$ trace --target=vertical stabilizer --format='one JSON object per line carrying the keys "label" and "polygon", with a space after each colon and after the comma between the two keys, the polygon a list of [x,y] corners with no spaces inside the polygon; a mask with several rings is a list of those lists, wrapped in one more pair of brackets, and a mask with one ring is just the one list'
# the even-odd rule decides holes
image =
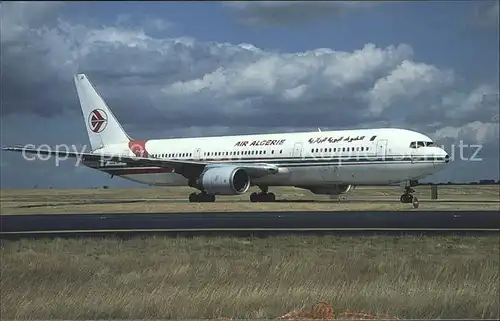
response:
{"label": "vertical stabilizer", "polygon": [[84,119],[92,150],[98,149],[107,145],[125,142],[129,142],[131,139],[124,130],[116,118],[106,104],[100,95],[91,83],[85,74],[79,74],[74,76],[74,80]]}

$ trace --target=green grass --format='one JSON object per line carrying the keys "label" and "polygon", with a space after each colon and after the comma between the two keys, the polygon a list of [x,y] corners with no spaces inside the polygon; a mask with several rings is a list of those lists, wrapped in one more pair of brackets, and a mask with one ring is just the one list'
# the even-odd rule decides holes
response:
{"label": "green grass", "polygon": [[323,301],[330,303],[336,311],[350,310],[371,313],[383,313],[404,318],[499,318],[499,237],[293,237],[255,239],[206,237],[188,238],[172,238],[154,237],[125,240],[113,239],[72,239],[4,241],[1,250],[2,259],[1,298],[0,306],[2,319],[182,319],[230,317],[247,318],[274,318],[292,310]]}

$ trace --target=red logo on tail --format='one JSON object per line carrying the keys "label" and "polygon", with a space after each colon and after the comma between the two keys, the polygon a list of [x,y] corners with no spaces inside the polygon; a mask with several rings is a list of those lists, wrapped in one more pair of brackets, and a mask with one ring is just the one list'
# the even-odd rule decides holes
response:
{"label": "red logo on tail", "polygon": [[92,132],[97,133],[99,133],[103,131],[106,127],[108,120],[107,115],[105,111],[101,109],[95,109],[90,113],[89,118],[89,126]]}

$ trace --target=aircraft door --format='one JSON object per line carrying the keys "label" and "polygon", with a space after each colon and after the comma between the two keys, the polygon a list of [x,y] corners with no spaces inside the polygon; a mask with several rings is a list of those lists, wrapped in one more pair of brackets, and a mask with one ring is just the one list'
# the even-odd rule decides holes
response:
{"label": "aircraft door", "polygon": [[295,143],[294,145],[293,156],[291,157],[296,158],[301,158],[302,156],[303,144],[301,143]]}
{"label": "aircraft door", "polygon": [[201,156],[201,148],[196,148],[194,152],[194,158],[195,160],[199,160]]}
{"label": "aircraft door", "polygon": [[377,141],[377,157],[384,158],[386,157],[387,149],[387,145],[388,141],[384,139]]}

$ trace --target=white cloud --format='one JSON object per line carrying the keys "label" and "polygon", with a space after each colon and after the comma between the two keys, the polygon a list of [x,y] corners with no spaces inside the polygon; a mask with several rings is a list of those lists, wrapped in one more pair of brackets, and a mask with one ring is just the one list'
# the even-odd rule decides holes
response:
{"label": "white cloud", "polygon": [[172,95],[191,95],[199,93],[203,90],[212,92],[218,96],[229,98],[260,95],[290,98],[290,93],[295,92],[294,97],[299,100],[306,94],[313,98],[318,92],[331,93],[346,89],[350,86],[358,84],[362,85],[372,81],[382,74],[388,72],[406,58],[410,58],[413,53],[411,47],[405,44],[383,48],[378,48],[372,44],[367,44],[361,50],[357,50],[351,53],[331,50],[332,49],[321,49],[304,52],[283,54],[270,52],[264,53],[255,61],[233,65],[228,68],[220,67],[215,71],[200,78],[182,82],[177,82],[164,88],[165,93]]}
{"label": "white cloud", "polygon": [[39,27],[55,14],[56,12],[63,4],[62,2],[54,1],[49,2],[27,1],[17,1],[13,2],[7,1],[0,3],[1,36],[0,41],[1,43],[15,41],[19,35],[28,32],[30,28],[34,28]]}
{"label": "white cloud", "polygon": [[456,92],[450,93],[443,97],[440,107],[444,109],[447,118],[455,120],[461,120],[465,118],[469,119],[474,118],[485,121],[498,121],[499,109],[499,90],[490,85],[484,85],[484,84],[472,90],[470,93]]}
{"label": "white cloud", "polygon": [[498,141],[499,133],[499,123],[489,122],[491,123],[485,123],[478,121],[474,121],[458,127],[448,126],[442,128],[436,131],[433,136],[439,139],[451,139],[455,141],[462,140],[468,144],[472,144],[477,143],[481,144],[485,143]]}
{"label": "white cloud", "polygon": [[454,76],[452,72],[440,70],[434,66],[405,60],[396,67],[389,75],[376,81],[373,87],[368,94],[370,102],[370,111],[378,116],[383,110],[391,105],[396,99],[401,98],[407,101],[415,97],[420,94],[433,90],[438,90],[446,86],[453,84]]}

